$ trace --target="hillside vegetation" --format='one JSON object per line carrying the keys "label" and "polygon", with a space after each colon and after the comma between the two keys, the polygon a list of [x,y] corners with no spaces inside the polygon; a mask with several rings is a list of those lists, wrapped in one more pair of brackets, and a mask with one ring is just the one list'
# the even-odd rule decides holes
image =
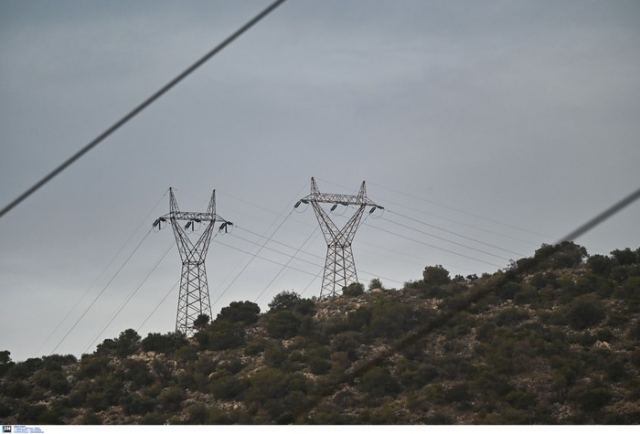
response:
{"label": "hillside vegetation", "polygon": [[[101,343],[95,352],[78,360],[73,356],[54,355],[13,363],[8,351],[0,352],[0,419],[5,423],[54,424],[64,423],[147,424],[286,424],[291,423],[318,424],[527,424],[640,423],[640,250],[616,250],[609,256],[588,256],[585,249],[569,242],[558,247],[542,246],[533,258],[526,258],[493,275],[453,277],[441,266],[426,267],[420,280],[406,283],[403,289],[386,290],[374,279],[366,290],[359,283],[344,289],[342,296],[327,300],[303,299],[293,292],[278,293],[265,314],[252,302],[232,302],[210,323],[206,317],[198,321],[199,332],[191,339],[175,333],[152,333],[143,338],[131,329]],[[416,339],[400,340],[435,318],[445,318]],[[460,302],[477,288],[489,288],[488,293],[468,304]]]}

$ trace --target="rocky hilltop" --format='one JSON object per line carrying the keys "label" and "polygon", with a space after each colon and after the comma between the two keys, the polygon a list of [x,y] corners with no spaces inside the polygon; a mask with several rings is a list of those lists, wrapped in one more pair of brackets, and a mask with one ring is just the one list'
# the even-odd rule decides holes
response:
{"label": "rocky hilltop", "polygon": [[142,339],[134,330],[125,330],[117,338],[104,340],[94,353],[77,357],[54,355],[13,363],[8,351],[0,352],[0,418],[4,423],[53,424],[275,424],[585,424],[640,424],[640,250],[615,250],[608,256],[588,256],[584,248],[568,242],[558,247],[543,246],[534,257],[522,259],[494,275],[451,276],[442,266],[426,266],[421,279],[406,283],[402,289],[385,289],[374,279],[367,290],[359,283],[343,289],[343,295],[329,300],[303,299],[294,292],[282,292],[274,298],[265,314],[252,302],[235,302],[222,309],[216,320],[198,319],[199,332],[190,338],[174,333],[152,333]]}

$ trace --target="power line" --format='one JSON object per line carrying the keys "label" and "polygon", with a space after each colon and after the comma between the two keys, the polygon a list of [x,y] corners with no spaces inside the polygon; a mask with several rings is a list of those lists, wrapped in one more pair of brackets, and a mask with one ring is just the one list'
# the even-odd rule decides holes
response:
{"label": "power line", "polygon": [[451,234],[461,238],[481,244],[495,249],[514,254],[520,256],[525,256],[525,254],[513,251],[513,250],[503,248],[494,244],[485,242],[481,240],[458,233],[436,225],[431,224],[407,215],[390,210],[387,208],[386,210],[387,212],[398,216],[415,222],[423,225],[429,227]]}
{"label": "power line", "polygon": [[[489,282],[483,282],[460,296],[451,303],[449,308],[445,306],[437,311],[434,316],[428,318],[424,324],[415,329],[408,332],[392,345],[387,346],[381,351],[375,354],[370,358],[356,364],[351,368],[321,387],[322,392],[319,397],[314,398],[302,411],[310,412],[320,401],[325,396],[331,395],[339,386],[353,382],[356,378],[384,361],[396,353],[426,337],[432,332],[445,325],[455,318],[457,314],[467,309],[484,298],[509,281],[533,269],[541,263],[558,252],[558,249],[547,249],[537,256],[514,269],[498,274],[497,279]],[[640,197],[640,188],[610,207],[560,240],[554,247],[558,247],[560,242],[573,241],[579,237],[621,210]]]}
{"label": "power line", "polygon": [[160,301],[154,308],[147,316],[144,320],[138,327],[135,332],[139,332],[140,330],[155,313],[160,306],[165,302],[168,297],[177,287],[180,282],[179,278],[163,297]]}
{"label": "power line", "polygon": [[494,254],[486,250],[478,248],[461,243],[418,229],[392,220],[382,216],[382,219],[393,224],[419,233],[454,245],[467,249],[476,251],[489,256],[507,261],[510,259],[499,255]]}
{"label": "power line", "polygon": [[375,185],[388,191],[406,196],[418,200],[463,214],[478,218],[523,232],[542,237],[549,238],[546,235],[515,225],[491,218],[450,206],[431,200],[409,193],[404,192],[386,187],[378,183],[370,181],[370,184]]}
{"label": "power line", "polygon": [[[285,264],[268,258],[255,253],[256,252],[251,252],[237,247],[223,242],[219,240],[217,243],[224,246],[243,253],[247,255],[251,256],[250,262],[257,257],[258,258],[276,265],[284,266]],[[295,267],[291,266],[287,266],[287,268],[306,274],[310,275],[314,275],[314,273]],[[224,293],[225,291],[222,292],[214,304],[218,302]],[[229,285],[233,284],[233,282]]]}
{"label": "power line", "polygon": [[525,239],[484,227],[454,219],[422,209],[409,206],[408,205],[385,198],[383,201],[386,204],[390,204],[431,218],[431,217],[458,225],[470,228],[474,230],[497,236],[531,246],[537,247],[541,244],[536,241]]}
{"label": "power line", "polygon": [[0,218],[35,192],[108,137],[154,102],[201,66],[282,4],[286,0],[276,0],[217,45],[199,59],[125,115],[120,119],[66,160],[7,205],[0,210]]}
{"label": "power line", "polygon": [[49,341],[71,314],[85,298],[112,265],[132,239],[135,234],[147,223],[150,216],[167,194],[168,189],[154,205],[144,218],[139,226],[136,227],[127,238],[123,245],[118,250],[106,266],[90,286],[86,290],[64,317],[55,327],[40,346],[37,352],[39,353],[42,349]]}
{"label": "power line", "polygon": [[460,253],[435,245],[411,238],[405,236],[381,227],[373,225],[369,223],[365,223],[365,225],[373,228],[380,231],[388,233],[413,242],[417,243],[452,254],[471,260],[500,268],[501,266],[497,264],[473,257]]}
{"label": "power line", "polygon": [[107,329],[113,322],[122,311],[126,307],[130,301],[138,292],[147,281],[153,272],[157,269],[160,264],[174,247],[173,242],[166,251],[162,255],[158,260],[140,283],[128,296],[115,313],[103,328],[87,347],[84,352],[88,352],[95,342],[104,334]]}
{"label": "power line", "polygon": [[285,270],[296,257],[296,256],[311,239],[317,233],[318,227],[316,227],[288,260],[278,271],[265,287],[258,295],[254,301],[257,302],[261,297],[267,290]]}
{"label": "power line", "polygon": [[[297,255],[287,253],[269,246],[265,244],[264,249],[284,256],[289,259],[295,259],[302,262],[318,267],[322,267],[322,265],[312,261],[301,258],[295,256]],[[259,247],[263,247],[261,243],[253,241],[235,234],[231,234],[233,237]],[[298,251],[301,253],[305,251]],[[266,239],[268,237],[262,237]]]}
{"label": "power line", "polygon": [[[299,250],[295,247],[285,243],[272,239],[267,242],[273,242],[298,252],[299,253],[304,253],[310,256],[320,259],[324,259],[323,257],[304,250]],[[387,277],[379,275],[363,269],[359,269],[361,273],[368,275],[385,279],[395,283],[403,284],[403,282]],[[264,249],[269,250],[287,257],[288,258],[295,257],[289,254],[276,249],[272,247],[268,247],[265,245]],[[320,267],[324,267],[325,266],[296,256],[296,260]],[[235,237],[252,244],[261,246],[261,244],[243,237],[241,237],[235,234],[231,234]],[[263,239],[267,239],[268,237],[246,229],[247,228],[242,228],[243,231],[249,232]]]}
{"label": "power line", "polygon": [[53,354],[86,315],[119,274],[122,270],[128,263],[135,254],[152,231],[150,228],[144,236],[116,272],[102,289],[87,307],[81,315],[68,330],[62,338],[53,349],[50,354]]}
{"label": "power line", "polygon": [[[237,280],[244,272],[253,261],[258,254],[263,250],[266,245],[273,237],[284,224],[292,214],[295,209],[291,208],[282,221],[278,225],[268,238],[258,250],[254,253],[248,253],[252,256],[249,260],[236,275],[216,299],[213,304],[214,306],[222,297],[233,285]],[[220,244],[227,245],[220,242]],[[226,246],[230,247],[229,245]]]}
{"label": "power line", "polygon": [[618,212],[635,201],[640,197],[640,188],[614,204],[590,220],[567,235],[557,242],[560,243],[566,241],[572,241],[579,237]]}

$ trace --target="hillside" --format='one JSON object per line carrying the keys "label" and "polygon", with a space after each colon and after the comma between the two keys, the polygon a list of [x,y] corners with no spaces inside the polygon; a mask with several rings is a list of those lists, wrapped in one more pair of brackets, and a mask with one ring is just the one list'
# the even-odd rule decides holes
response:
{"label": "hillside", "polygon": [[132,330],[123,331],[118,338],[105,340],[94,353],[81,357],[53,355],[13,364],[8,351],[0,353],[0,417],[4,423],[211,424],[321,423],[326,424],[527,424],[640,423],[640,250],[616,250],[609,256],[588,256],[583,248],[567,242],[559,247],[542,246],[533,258],[523,259],[495,275],[452,277],[441,266],[426,267],[420,280],[407,283],[403,289],[385,290],[375,280],[367,291],[358,284],[345,289],[342,296],[328,300],[303,299],[288,291],[276,296],[265,314],[252,302],[236,302],[223,309],[212,324],[202,320],[201,331],[190,339],[178,334],[150,334],[142,339]]}

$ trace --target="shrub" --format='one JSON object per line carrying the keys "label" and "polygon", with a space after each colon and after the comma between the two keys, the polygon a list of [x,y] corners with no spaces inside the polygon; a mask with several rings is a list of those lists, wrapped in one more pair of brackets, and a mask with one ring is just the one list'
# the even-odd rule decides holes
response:
{"label": "shrub", "polygon": [[278,343],[267,346],[264,351],[264,361],[268,366],[280,368],[288,359],[288,355],[284,348]]}
{"label": "shrub", "polygon": [[183,389],[177,386],[172,386],[165,389],[160,393],[159,398],[160,402],[162,406],[165,411],[175,411],[179,410],[182,402],[185,398],[185,393]]}
{"label": "shrub", "polygon": [[383,285],[380,279],[376,278],[373,278],[370,282],[368,286],[369,291],[370,290],[377,289],[384,289]]}
{"label": "shrub", "polygon": [[505,300],[509,299],[513,299],[516,295],[521,289],[521,285],[515,282],[510,281],[500,286],[496,289],[496,293],[501,299]]}
{"label": "shrub", "polygon": [[569,394],[569,398],[574,401],[586,412],[593,412],[599,410],[610,402],[612,396],[609,390],[603,386],[593,385],[595,386],[588,385],[586,386],[580,386],[573,389]]}
{"label": "shrub", "polygon": [[442,265],[438,265],[434,266],[426,266],[423,272],[423,279],[425,283],[433,285],[439,285],[446,284],[450,282],[449,271],[445,269]]}
{"label": "shrub", "polygon": [[248,388],[248,382],[233,375],[226,375],[213,381],[210,388],[215,398],[223,400],[232,400],[237,398]]}
{"label": "shrub", "polygon": [[154,333],[150,333],[147,337],[142,340],[141,344],[143,351],[153,351],[167,354],[175,352],[179,348],[187,344],[187,340],[183,334],[179,332],[171,332],[166,334]]}
{"label": "shrub", "polygon": [[548,245],[544,244],[534,253],[534,260],[537,260],[538,264],[543,263],[552,269],[565,268],[570,268],[575,267],[581,264],[583,259],[587,256],[587,252],[585,248],[568,241],[566,241],[556,245]]}
{"label": "shrub", "polygon": [[306,352],[306,359],[310,369],[312,373],[316,375],[320,375],[325,374],[330,371],[331,367],[330,357],[331,355],[327,347],[316,347],[311,349]]}
{"label": "shrub", "polygon": [[571,303],[568,307],[566,313],[566,318],[570,326],[575,329],[578,330],[593,326],[601,322],[605,317],[605,312],[599,301],[591,297],[580,297]]}
{"label": "shrub", "polygon": [[249,379],[250,388],[246,391],[246,399],[251,402],[263,403],[268,400],[279,399],[291,392],[298,390],[304,392],[308,389],[305,378],[299,374],[286,374],[279,369],[265,368],[254,373]]}
{"label": "shrub", "polygon": [[343,295],[350,297],[356,297],[361,295],[364,294],[364,287],[361,283],[355,282],[347,286],[342,288],[342,291]]}
{"label": "shrub", "polygon": [[117,354],[121,357],[125,357],[132,354],[139,348],[140,342],[140,337],[136,331],[132,329],[128,329],[120,333],[120,334],[116,341],[116,348]]}
{"label": "shrub", "polygon": [[155,399],[137,394],[137,393],[124,394],[120,402],[126,414],[131,415],[139,415],[151,412],[155,408],[156,404]]}
{"label": "shrub", "polygon": [[337,334],[331,341],[331,347],[332,351],[339,352],[346,352],[351,360],[355,360],[357,357],[357,350],[363,340],[362,333],[351,331],[341,333]]}
{"label": "shrub", "polygon": [[383,367],[374,367],[369,370],[363,375],[359,386],[362,391],[374,397],[380,397],[394,394],[400,391],[400,387],[397,381],[394,379],[389,370]]}
{"label": "shrub", "polygon": [[245,332],[242,324],[234,323],[224,320],[216,320],[206,329],[197,333],[195,336],[201,347],[206,349],[217,350],[224,350],[238,347],[244,344],[245,340]]}
{"label": "shrub", "polygon": [[296,315],[291,312],[286,310],[278,311],[269,314],[267,321],[266,328],[269,335],[274,338],[287,339],[297,335],[301,322]]}
{"label": "shrub", "polygon": [[187,422],[191,424],[197,424],[202,425],[207,423],[208,419],[208,413],[207,409],[205,405],[200,403],[190,405],[186,410],[187,414]]}
{"label": "shrub", "polygon": [[241,302],[232,302],[229,306],[222,308],[216,319],[219,320],[224,320],[232,322],[240,322],[246,325],[254,324],[258,320],[260,312],[260,307],[255,303],[248,301]]}
{"label": "shrub", "polygon": [[587,265],[593,273],[601,275],[608,275],[611,270],[613,265],[611,260],[609,257],[601,255],[594,255],[587,259]]}
{"label": "shrub", "polygon": [[103,373],[108,370],[108,366],[109,358],[102,356],[86,356],[88,357],[83,357],[80,363],[80,368],[78,374],[79,378],[91,378]]}
{"label": "shrub", "polygon": [[5,351],[0,351],[0,377],[4,376],[4,374],[15,364],[11,361],[10,352],[11,351],[4,350]]}
{"label": "shrub", "polygon": [[500,311],[495,317],[495,321],[496,325],[501,326],[508,326],[517,324],[529,318],[529,314],[525,311],[520,309],[513,308],[509,308]]}
{"label": "shrub", "polygon": [[614,250],[610,253],[619,265],[631,265],[637,262],[638,258],[637,253],[628,248],[622,250]]}
{"label": "shrub", "polygon": [[132,360],[125,360],[124,365],[124,370],[123,379],[126,381],[131,381],[134,388],[138,388],[149,385],[153,382],[153,377],[149,371],[145,362]]}
{"label": "shrub", "polygon": [[414,324],[415,316],[410,307],[406,304],[393,300],[379,300],[373,306],[371,314],[371,318],[368,329],[372,336],[377,337],[393,337],[404,331]]}
{"label": "shrub", "polygon": [[208,324],[210,320],[209,316],[205,314],[200,314],[193,323],[193,327],[198,330],[204,329]]}
{"label": "shrub", "polygon": [[284,291],[275,296],[269,305],[270,311],[275,311],[286,310],[291,311],[303,316],[309,316],[314,314],[315,310],[315,303],[311,300],[302,298],[297,293]]}

